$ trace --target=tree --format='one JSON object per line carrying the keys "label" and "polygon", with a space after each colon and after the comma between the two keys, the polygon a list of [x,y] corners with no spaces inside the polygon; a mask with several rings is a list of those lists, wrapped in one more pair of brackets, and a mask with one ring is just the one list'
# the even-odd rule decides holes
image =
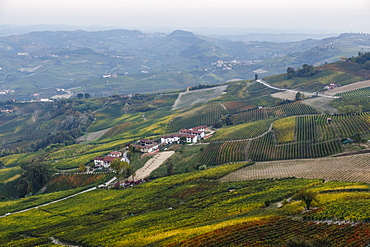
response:
{"label": "tree", "polygon": [[297,92],[295,96],[295,100],[298,101],[302,99],[302,94],[299,92]]}
{"label": "tree", "polygon": [[117,159],[113,160],[110,166],[117,174],[117,179],[119,183],[119,181],[121,175],[124,179],[125,178],[129,176],[133,173],[132,167],[129,163],[125,161],[121,161],[120,159]]}
{"label": "tree", "polygon": [[185,136],[181,136],[180,138],[180,142],[183,144],[187,142],[187,138]]}
{"label": "tree", "polygon": [[288,67],[287,70],[288,79],[292,79],[296,74],[296,72],[294,68],[292,67]]}
{"label": "tree", "polygon": [[258,78],[258,74],[255,74],[255,80],[259,79]]}
{"label": "tree", "polygon": [[222,127],[222,124],[219,122],[215,122],[212,127],[214,128],[218,128],[217,129]]}
{"label": "tree", "polygon": [[310,210],[311,205],[313,201],[317,201],[317,192],[315,192],[311,190],[305,189],[300,189],[296,195],[295,194],[295,199],[301,200],[305,203],[307,211],[308,210]]}
{"label": "tree", "polygon": [[83,97],[83,93],[78,93],[77,96],[78,99],[82,99]]}
{"label": "tree", "polygon": [[90,98],[90,94],[89,93],[85,93],[84,96],[84,98],[87,98],[85,99]]}
{"label": "tree", "polygon": [[31,164],[24,164],[20,167],[24,170],[22,175],[17,186],[17,196],[22,197],[28,194],[33,194],[40,190],[43,186],[49,182],[52,177],[53,173],[53,171],[48,165],[37,162],[35,162]]}
{"label": "tree", "polygon": [[173,160],[168,160],[166,163],[167,171],[167,175],[170,176],[174,174],[174,165],[172,161]]}
{"label": "tree", "polygon": [[86,166],[84,164],[80,164],[78,169],[80,172],[84,172],[86,170]]}

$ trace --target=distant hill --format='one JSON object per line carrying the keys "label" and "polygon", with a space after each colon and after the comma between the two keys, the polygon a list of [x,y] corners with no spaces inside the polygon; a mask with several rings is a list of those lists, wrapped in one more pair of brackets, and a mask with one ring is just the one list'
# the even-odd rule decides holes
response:
{"label": "distant hill", "polygon": [[0,90],[14,90],[14,92],[0,94],[0,101],[4,101],[9,99],[26,100],[36,99],[42,97],[51,97],[57,94],[57,88],[69,89],[69,94],[84,92],[89,93],[94,96],[107,96],[115,94],[144,93],[153,93],[176,89],[180,89],[198,84],[213,84],[220,83],[236,78],[249,79],[254,78],[254,74],[264,72],[261,76],[266,76],[278,74],[285,72],[288,66],[297,67],[304,63],[319,65],[338,60],[342,57],[354,56],[360,51],[368,51],[370,47],[370,36],[366,34],[343,34],[339,36],[320,40],[308,39],[297,42],[241,42],[196,35],[188,31],[176,30],[169,34],[159,33],[146,33],[136,30],[117,29],[105,31],[40,31],[0,38]]}

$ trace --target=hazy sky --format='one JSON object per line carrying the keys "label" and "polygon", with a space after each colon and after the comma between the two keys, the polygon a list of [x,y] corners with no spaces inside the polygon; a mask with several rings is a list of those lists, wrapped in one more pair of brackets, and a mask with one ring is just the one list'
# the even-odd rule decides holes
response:
{"label": "hazy sky", "polygon": [[135,27],[139,28],[144,26],[165,27],[246,27],[273,28],[296,28],[337,30],[343,32],[370,32],[370,0],[156,0],[31,0],[0,0],[0,24],[57,24],[80,25],[99,25],[129,27]]}

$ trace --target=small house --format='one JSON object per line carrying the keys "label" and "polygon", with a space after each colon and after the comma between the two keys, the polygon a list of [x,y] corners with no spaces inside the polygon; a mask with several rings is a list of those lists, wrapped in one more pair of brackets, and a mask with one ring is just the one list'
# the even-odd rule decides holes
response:
{"label": "small house", "polygon": [[97,167],[103,167],[104,165],[104,158],[102,157],[96,157],[94,160],[94,166]]}
{"label": "small house", "polygon": [[114,160],[119,159],[121,158],[116,157],[106,156],[103,160],[104,164],[103,162],[103,167],[107,168],[110,167],[111,164]]}

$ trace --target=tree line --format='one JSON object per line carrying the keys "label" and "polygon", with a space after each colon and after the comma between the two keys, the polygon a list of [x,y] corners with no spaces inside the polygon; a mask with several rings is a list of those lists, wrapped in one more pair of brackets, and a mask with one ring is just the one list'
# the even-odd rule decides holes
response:
{"label": "tree line", "polygon": [[318,69],[311,65],[305,64],[303,64],[302,68],[298,68],[298,70],[296,70],[292,67],[288,67],[287,70],[287,75],[288,79],[291,79],[295,77],[309,77],[318,74],[320,71]]}

